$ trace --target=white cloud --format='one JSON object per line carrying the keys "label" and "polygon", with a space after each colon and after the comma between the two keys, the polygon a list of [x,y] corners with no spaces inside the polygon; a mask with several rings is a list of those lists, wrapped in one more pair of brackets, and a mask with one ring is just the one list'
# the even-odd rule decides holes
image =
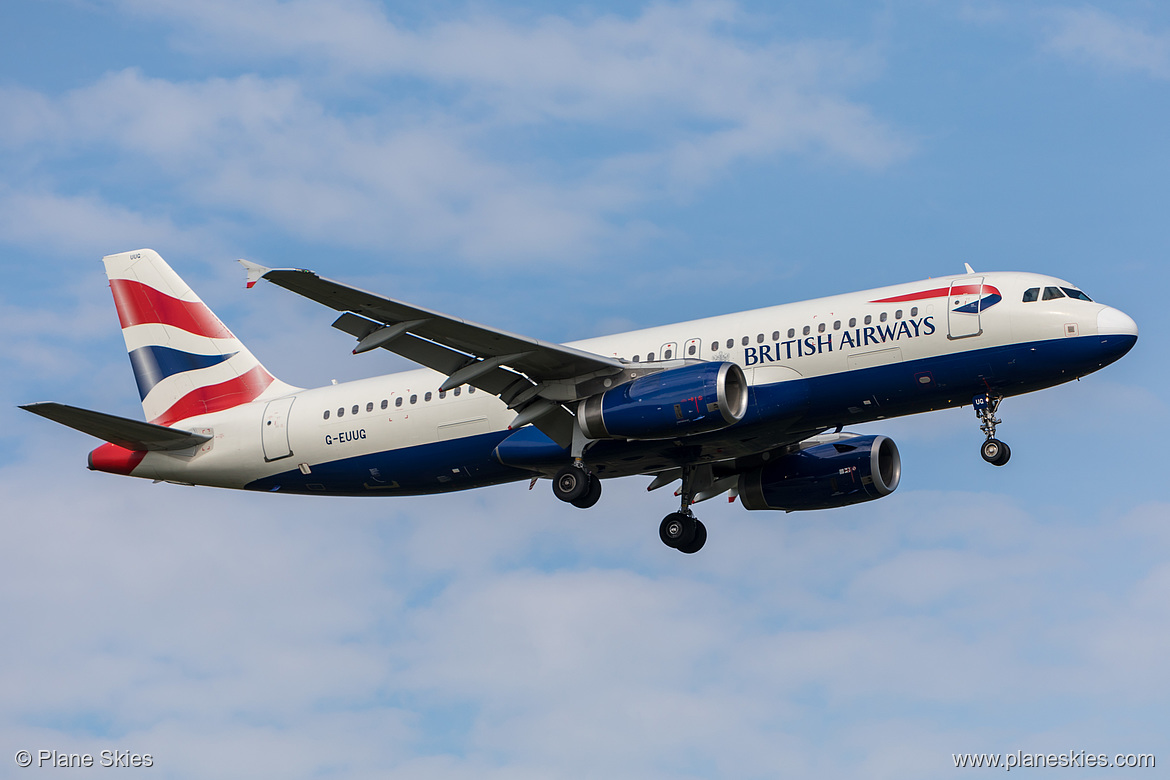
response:
{"label": "white cloud", "polygon": [[[550,16],[522,23],[484,14],[415,27],[393,23],[383,8],[366,3],[124,3],[120,7],[163,19],[198,58],[258,64],[294,58],[307,72],[301,78],[243,75],[174,83],[131,69],[107,74],[92,84],[55,98],[20,88],[4,89],[0,135],[11,153],[39,160],[27,175],[35,179],[67,161],[94,154],[123,180],[148,182],[191,221],[257,222],[306,239],[357,247],[397,245],[453,253],[462,259],[557,263],[596,254],[602,246],[647,234],[643,222],[630,213],[644,204],[693,192],[741,162],[807,153],[865,168],[883,168],[907,156],[910,144],[846,92],[881,71],[880,59],[861,47],[829,41],[751,43],[739,33],[749,24],[735,6],[726,4],[654,5],[630,19],[608,16],[579,20]],[[169,218],[105,181],[94,209],[137,210],[119,221],[165,226]],[[345,74],[335,79],[313,76],[319,61]],[[56,192],[79,186],[64,172]],[[13,240],[29,241],[26,232],[14,231]],[[565,145],[582,148],[565,156]]]}
{"label": "white cloud", "polygon": [[1054,27],[1047,40],[1048,48],[1058,53],[1098,64],[1114,70],[1142,72],[1157,79],[1170,79],[1170,33],[1151,32],[1140,24],[1123,20],[1114,15],[1091,6],[1076,9],[1061,9],[1050,12]]}
{"label": "white cloud", "polygon": [[[643,492],[644,479],[608,483],[600,506],[584,514],[522,484],[456,495],[400,500],[303,499],[173,487],[69,470],[72,491],[59,491],[61,453],[59,443],[32,449],[29,463],[0,471],[7,510],[0,553],[0,617],[15,630],[0,652],[1,722],[19,745],[98,749],[114,744],[151,753],[169,776],[306,777],[331,769],[355,776],[467,777],[476,776],[585,777],[774,776],[779,770],[847,778],[869,771],[935,778],[952,751],[987,749],[1006,732],[1014,741],[1038,722],[1051,724],[1046,740],[1083,736],[1084,714],[1165,701],[1170,679],[1155,671],[1166,651],[1164,506],[1145,506],[1115,523],[1028,516],[1005,499],[968,494],[902,493],[871,505],[819,515],[758,515],[713,502],[701,506],[713,539],[699,556],[680,556],[659,544],[654,526],[671,498]],[[967,712],[940,725],[932,713],[940,707]],[[962,507],[939,517],[937,506]]]}

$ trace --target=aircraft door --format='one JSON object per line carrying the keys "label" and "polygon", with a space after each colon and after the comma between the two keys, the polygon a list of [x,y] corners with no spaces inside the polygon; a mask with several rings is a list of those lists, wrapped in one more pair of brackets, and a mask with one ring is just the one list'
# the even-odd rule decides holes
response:
{"label": "aircraft door", "polygon": [[685,343],[683,353],[681,356],[686,359],[701,359],[701,343],[699,339],[690,339]]}
{"label": "aircraft door", "polygon": [[288,421],[290,408],[295,400],[295,396],[291,396],[273,400],[266,405],[262,424],[262,444],[266,463],[292,456],[288,432]]}
{"label": "aircraft door", "polygon": [[682,357],[678,352],[677,343],[673,342],[670,342],[662,345],[660,353],[660,360],[670,360]]}
{"label": "aircraft door", "polygon": [[983,277],[951,282],[947,304],[948,338],[953,340],[978,336],[982,334],[981,321],[981,309],[983,298]]}

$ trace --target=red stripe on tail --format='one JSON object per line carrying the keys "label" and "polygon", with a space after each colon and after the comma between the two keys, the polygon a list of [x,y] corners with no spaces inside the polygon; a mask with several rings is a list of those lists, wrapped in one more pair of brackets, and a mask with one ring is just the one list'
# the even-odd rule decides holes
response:
{"label": "red stripe on tail", "polygon": [[122,279],[111,279],[110,283],[122,328],[148,323],[159,323],[173,326],[196,335],[212,338],[233,338],[232,334],[203,302],[186,302],[168,295],[137,281]]}
{"label": "red stripe on tail", "polygon": [[275,380],[262,366],[257,366],[244,374],[221,383],[197,388],[180,399],[151,423],[168,426],[177,421],[198,415],[224,410],[253,401]]}

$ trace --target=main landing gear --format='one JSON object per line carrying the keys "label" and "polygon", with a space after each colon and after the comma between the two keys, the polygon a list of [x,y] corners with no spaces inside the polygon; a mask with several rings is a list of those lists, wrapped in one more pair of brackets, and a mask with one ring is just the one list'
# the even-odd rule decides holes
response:
{"label": "main landing gear", "polygon": [[578,460],[561,469],[553,479],[553,491],[557,498],[571,504],[577,508],[586,509],[595,505],[600,498],[602,490],[600,479],[585,469],[584,463]]}
{"label": "main landing gear", "polygon": [[995,438],[996,432],[996,426],[1003,422],[995,416],[996,411],[1004,396],[991,396],[986,394],[974,397],[973,404],[975,411],[981,422],[981,430],[986,434],[986,440],[982,445],[980,451],[982,458],[993,465],[1002,466],[1007,463],[1011,455],[1010,447],[1005,443]]}
{"label": "main landing gear", "polygon": [[[693,554],[702,549],[707,539],[707,530],[702,522],[695,517],[690,507],[701,486],[702,478],[696,480],[699,470],[694,467],[684,467],[680,495],[680,510],[665,516],[660,525],[660,538],[664,544],[687,554]],[[710,482],[710,468],[708,467],[701,472],[706,477],[706,481]]]}
{"label": "main landing gear", "polygon": [[694,516],[688,508],[666,516],[660,524],[660,539],[668,546],[688,554],[696,553],[704,546],[707,539],[707,531],[704,524]]}
{"label": "main landing gear", "polygon": [[[710,466],[701,468],[687,467],[683,469],[680,510],[669,515],[661,522],[659,530],[661,540],[668,546],[687,554],[697,553],[705,544],[707,539],[707,530],[703,523],[696,518],[690,508],[698,492],[711,486]],[[595,505],[601,496],[601,479],[588,471],[582,460],[578,459],[557,472],[553,480],[553,492],[557,498],[585,510]]]}

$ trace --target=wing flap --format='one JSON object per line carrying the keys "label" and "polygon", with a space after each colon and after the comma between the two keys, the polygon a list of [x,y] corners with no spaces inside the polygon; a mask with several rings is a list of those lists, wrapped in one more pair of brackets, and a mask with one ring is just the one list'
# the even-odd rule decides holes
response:
{"label": "wing flap", "polygon": [[20,408],[129,450],[138,451],[168,451],[185,449],[199,445],[211,439],[209,435],[173,428],[52,402],[24,404]]}

